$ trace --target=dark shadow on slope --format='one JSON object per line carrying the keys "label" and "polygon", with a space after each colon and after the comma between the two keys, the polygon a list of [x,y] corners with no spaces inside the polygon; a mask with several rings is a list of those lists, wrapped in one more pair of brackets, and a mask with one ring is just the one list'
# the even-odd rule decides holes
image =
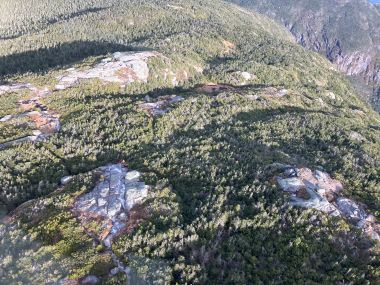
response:
{"label": "dark shadow on slope", "polygon": [[[267,165],[278,162],[287,164],[304,165],[313,168],[320,164],[315,154],[322,155],[329,165],[324,165],[328,171],[332,173],[342,167],[345,163],[345,157],[337,156],[334,151],[336,147],[345,149],[334,136],[330,139],[322,138],[320,129],[309,127],[308,122],[317,122],[321,119],[330,121],[337,117],[333,114],[316,110],[306,110],[294,107],[258,109],[250,112],[241,112],[224,121],[213,122],[200,129],[192,129],[184,130],[179,127],[170,137],[166,138],[164,144],[153,142],[140,147],[135,151],[127,153],[124,159],[133,164],[135,168],[145,168],[149,171],[155,172],[159,177],[169,179],[174,191],[183,202],[182,211],[187,223],[196,217],[196,212],[213,193],[218,186],[227,187],[242,187],[257,178],[258,171],[262,171]],[[271,123],[279,125],[283,122],[283,127],[276,132],[276,126],[272,131]],[[291,127],[301,130],[298,135],[288,136],[292,132]],[[264,144],[260,138],[268,136],[270,133],[270,141]],[[146,166],[146,157],[151,157],[154,164]],[[257,127],[265,125],[269,126],[262,131]],[[258,140],[250,139],[250,133]],[[211,147],[219,144],[218,148]],[[203,148],[208,150],[204,153]],[[355,153],[356,149],[350,150]]]}
{"label": "dark shadow on slope", "polygon": [[61,67],[78,62],[90,56],[97,56],[119,51],[136,51],[136,49],[132,47],[108,42],[84,41],[73,41],[75,42],[59,44],[54,47],[41,49],[0,57],[0,77],[8,76],[30,72],[45,72],[53,68]]}
{"label": "dark shadow on slope", "polygon": [[40,31],[44,29],[48,26],[57,23],[72,19],[86,15],[99,12],[111,8],[109,7],[99,7],[97,8],[93,8],[85,9],[69,14],[64,14],[58,15],[54,18],[48,19],[45,21],[40,21],[40,22],[36,24],[40,26],[37,28],[32,29],[27,32],[19,32],[19,33],[7,36],[0,37],[0,40],[5,40],[14,39],[22,36],[28,34],[34,33]]}

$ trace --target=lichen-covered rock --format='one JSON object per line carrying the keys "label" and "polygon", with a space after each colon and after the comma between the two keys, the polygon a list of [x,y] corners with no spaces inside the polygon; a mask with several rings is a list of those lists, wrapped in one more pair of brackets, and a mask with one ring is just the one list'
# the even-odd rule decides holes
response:
{"label": "lichen-covered rock", "polygon": [[360,142],[364,142],[366,140],[365,137],[360,134],[360,133],[352,131],[349,135],[349,138],[354,141]]}
{"label": "lichen-covered rock", "polygon": [[279,90],[277,88],[271,87],[266,87],[268,88],[264,88],[260,93],[260,96],[266,97],[279,98],[286,96],[289,93],[287,89],[283,89]]}

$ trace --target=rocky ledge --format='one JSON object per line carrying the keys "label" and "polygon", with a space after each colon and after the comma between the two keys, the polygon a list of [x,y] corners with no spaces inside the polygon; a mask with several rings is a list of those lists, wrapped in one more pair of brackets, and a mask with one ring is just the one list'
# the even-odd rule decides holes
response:
{"label": "rocky ledge", "polygon": [[[27,126],[35,128],[32,135],[23,137],[0,144],[0,149],[2,149],[26,142],[34,142],[43,140],[50,135],[60,130],[60,126],[59,115],[45,106],[41,100],[44,96],[48,95],[55,91],[69,88],[79,84],[81,80],[92,79],[98,79],[105,82],[112,83],[117,83],[123,86],[135,82],[147,82],[149,75],[148,59],[152,57],[161,56],[156,52],[116,52],[110,57],[104,59],[99,63],[92,67],[84,70],[77,70],[73,68],[66,70],[65,74],[58,77],[59,82],[52,91],[47,87],[40,89],[29,83],[11,83],[0,85],[0,95],[7,93],[19,93],[29,91],[34,95],[30,99],[19,101],[19,105],[23,112],[15,114],[9,114],[0,119],[0,123],[7,123],[18,124],[17,119],[28,117],[33,122]],[[165,113],[170,105],[181,100],[179,96],[171,96],[160,99],[157,103],[147,103],[143,108],[153,115]]]}
{"label": "rocky ledge", "polygon": [[22,112],[15,114],[9,114],[0,119],[0,123],[8,123],[16,125],[19,125],[18,119],[27,117],[29,120],[28,127],[36,128],[32,131],[32,135],[20,138],[0,144],[0,149],[1,149],[25,142],[34,142],[43,140],[52,134],[59,131],[61,127],[60,125],[59,116],[56,112],[49,110],[47,106],[40,100],[52,92],[47,88],[39,89],[30,84],[23,84],[21,83],[9,85],[8,88],[4,85],[0,87],[3,93],[12,92],[16,92],[28,90],[32,91],[33,97],[26,100],[20,100],[18,104]]}
{"label": "rocky ledge", "polygon": [[151,98],[147,96],[145,99],[147,102],[139,105],[140,108],[146,111],[149,115],[154,116],[158,116],[167,113],[172,105],[180,102],[185,99],[183,97],[174,95],[168,95],[166,96],[161,96],[154,102],[153,103]]}
{"label": "rocky ledge", "polygon": [[376,240],[380,240],[380,223],[376,221],[375,217],[367,213],[363,205],[361,205],[350,199],[344,197],[340,194],[344,187],[341,182],[331,178],[328,173],[318,170],[313,171],[308,168],[299,168],[291,166],[284,166],[282,169],[282,174],[276,178],[279,187],[290,195],[290,205],[313,209],[324,212],[332,216],[342,217],[355,226],[362,229],[369,237]]}
{"label": "rocky ledge", "polygon": [[0,85],[0,95],[7,93],[24,91],[27,90],[34,91],[38,90],[36,87],[29,83],[10,83],[8,84]]}
{"label": "rocky ledge", "polygon": [[[127,229],[129,214],[132,208],[141,203],[147,197],[149,188],[145,183],[139,181],[140,175],[139,171],[130,171],[120,163],[99,168],[101,176],[101,180],[92,191],[78,198],[74,205],[74,211],[78,217],[82,225],[91,235],[95,235],[99,240],[103,241],[106,246],[110,247],[113,238]],[[96,229],[92,228],[93,222],[96,222]]]}
{"label": "rocky ledge", "polygon": [[57,78],[60,82],[54,87],[58,90],[62,90],[77,85],[81,80],[96,79],[107,82],[119,83],[122,86],[135,82],[147,82],[149,75],[149,68],[147,63],[148,59],[159,55],[159,53],[145,51],[147,52],[116,52],[110,57],[104,59],[93,67],[83,70],[78,70],[74,68],[67,69],[65,74]]}

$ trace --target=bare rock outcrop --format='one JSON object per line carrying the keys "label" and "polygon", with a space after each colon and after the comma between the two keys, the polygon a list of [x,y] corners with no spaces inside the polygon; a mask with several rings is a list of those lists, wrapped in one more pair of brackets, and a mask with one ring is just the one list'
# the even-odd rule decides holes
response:
{"label": "bare rock outcrop", "polygon": [[370,237],[376,240],[380,240],[380,224],[372,215],[368,214],[363,206],[350,199],[344,197],[340,194],[344,187],[341,182],[335,179],[331,178],[329,174],[319,170],[313,171],[308,168],[298,168],[290,166],[283,166],[281,176],[276,177],[277,183],[282,190],[290,194],[290,205],[313,209],[326,213],[332,216],[338,216],[344,218],[350,223],[361,229]]}
{"label": "bare rock outcrop", "polygon": [[[139,182],[140,174],[138,171],[130,171],[120,163],[99,168],[102,176],[102,181],[100,181],[92,191],[78,198],[75,203],[73,209],[79,218],[83,227],[85,228],[99,239],[103,241],[105,245],[109,247],[113,238],[121,233],[127,228],[128,214],[134,206],[141,203],[147,197],[149,187],[143,182]],[[91,228],[91,225],[95,220],[98,228],[96,230]]]}
{"label": "bare rock outcrop", "polygon": [[180,102],[185,99],[183,97],[174,95],[169,95],[167,96],[162,96],[158,98],[155,102],[151,102],[151,100],[148,96],[146,99],[148,102],[140,104],[139,107],[144,110],[148,112],[151,116],[158,116],[167,113],[172,105]]}
{"label": "bare rock outcrop", "polygon": [[47,88],[39,89],[31,84],[15,83],[7,86],[10,88],[6,88],[6,85],[0,86],[1,92],[6,93],[28,91],[26,90],[32,91],[33,97],[25,100],[20,100],[18,104],[22,112],[15,114],[9,114],[0,119],[0,123],[8,123],[16,125],[18,124],[18,119],[27,117],[29,120],[28,126],[34,128],[31,135],[6,142],[0,145],[0,149],[2,149],[25,142],[34,142],[43,140],[52,134],[59,131],[61,127],[58,114],[52,110],[49,110],[47,106],[40,100],[52,92]]}
{"label": "bare rock outcrop", "polygon": [[7,93],[18,92],[24,91],[26,90],[35,91],[38,89],[29,83],[12,83],[8,84],[0,85],[0,95]]}
{"label": "bare rock outcrop", "polygon": [[116,52],[111,57],[103,59],[100,63],[96,64],[94,67],[83,70],[79,70],[72,68],[66,70],[66,74],[58,77],[59,83],[54,87],[58,90],[63,90],[76,85],[82,80],[94,79],[98,79],[102,81],[116,83],[120,84],[122,86],[135,82],[147,82],[149,75],[149,68],[147,62],[149,58],[159,56],[159,53],[155,52],[146,51],[144,52]]}

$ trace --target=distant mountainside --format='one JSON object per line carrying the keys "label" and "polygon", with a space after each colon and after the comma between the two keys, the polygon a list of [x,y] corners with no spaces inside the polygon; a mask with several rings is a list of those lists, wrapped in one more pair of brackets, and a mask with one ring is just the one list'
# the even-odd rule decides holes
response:
{"label": "distant mountainside", "polygon": [[229,0],[243,7],[252,9],[265,14],[283,24],[295,37],[300,44],[324,55],[337,66],[339,70],[359,80],[355,83],[361,93],[369,95],[369,100],[378,112],[380,109],[380,10],[379,5],[372,4],[365,0],[246,0]]}

